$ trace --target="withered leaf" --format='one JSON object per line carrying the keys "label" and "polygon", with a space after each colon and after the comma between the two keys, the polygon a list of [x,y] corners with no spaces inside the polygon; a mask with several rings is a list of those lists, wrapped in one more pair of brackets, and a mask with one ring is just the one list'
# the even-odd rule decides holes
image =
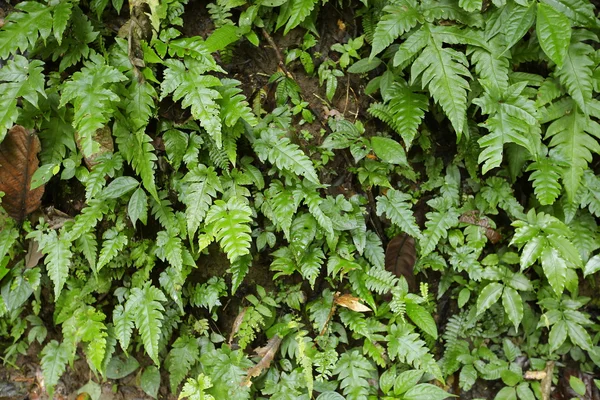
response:
{"label": "withered leaf", "polygon": [[485,229],[485,234],[488,239],[494,244],[499,242],[502,237],[498,231],[491,227],[488,217],[480,218],[479,213],[475,210],[464,212],[459,219],[459,221],[465,223],[473,225],[479,226]]}
{"label": "withered leaf", "polygon": [[233,323],[230,334],[228,343],[231,347],[235,336],[238,332],[240,328],[243,321],[244,316],[248,308],[249,307],[245,307],[237,316]]}
{"label": "withered leaf", "polygon": [[262,371],[269,368],[271,363],[275,356],[280,346],[282,339],[279,335],[275,335],[267,342],[266,346],[255,349],[256,354],[263,358],[255,365],[248,370],[246,378],[243,380],[241,385],[249,387],[251,384],[251,379],[260,375]]}
{"label": "withered leaf", "polygon": [[343,295],[334,297],[334,303],[338,305],[349,309],[353,311],[360,312],[364,312],[371,311],[371,309],[363,304],[359,302],[360,299],[349,294],[345,294]]}
{"label": "withered leaf", "polygon": [[9,215],[20,223],[24,220],[26,216],[40,207],[44,189],[43,185],[35,189],[30,189],[32,175],[38,169],[39,163],[37,156],[41,148],[41,144],[37,135],[30,132],[20,125],[16,125],[9,130],[4,140],[0,145],[0,190],[6,194],[2,199],[2,206]]}
{"label": "withered leaf", "polygon": [[[93,141],[99,145],[91,155],[84,157],[84,161],[89,170],[95,165],[98,164],[97,158],[102,155],[108,153],[112,153],[114,150],[114,143],[112,137],[112,132],[109,126],[104,126],[104,127],[97,129],[93,136]],[[79,150],[83,153],[83,148],[84,146],[79,135],[76,132],[75,137],[77,146]]]}
{"label": "withered leaf", "polygon": [[402,234],[393,238],[389,243],[386,249],[385,256],[385,268],[399,277],[403,276],[406,280],[411,291],[417,291],[417,286],[414,274],[414,267],[416,260],[416,251],[414,238],[406,234]]}

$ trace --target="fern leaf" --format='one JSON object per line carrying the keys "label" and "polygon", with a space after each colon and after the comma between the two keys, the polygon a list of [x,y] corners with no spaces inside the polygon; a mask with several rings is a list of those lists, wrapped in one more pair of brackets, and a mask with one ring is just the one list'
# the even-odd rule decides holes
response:
{"label": "fern leaf", "polygon": [[291,143],[289,139],[285,136],[285,132],[274,128],[269,128],[261,132],[261,137],[254,142],[254,148],[261,161],[267,160],[273,164],[279,169],[303,176],[315,184],[319,184],[319,180],[311,160],[304,154],[296,144]]}
{"label": "fern leaf", "polygon": [[437,245],[440,239],[446,237],[449,229],[458,224],[458,220],[459,214],[457,210],[451,207],[448,211],[433,211],[426,214],[427,220],[425,223],[426,228],[420,241],[421,250],[420,257],[425,256],[433,251]]}
{"label": "fern leaf", "polygon": [[561,193],[561,186],[559,182],[562,170],[562,164],[550,158],[545,157],[538,160],[527,167],[527,171],[535,171],[530,175],[529,180],[533,182],[534,192],[541,205],[552,205]]}
{"label": "fern leaf", "polygon": [[64,84],[60,103],[60,107],[64,107],[67,103],[71,103],[75,110],[73,121],[73,126],[77,131],[80,138],[81,146],[84,156],[90,156],[98,151],[99,147],[98,143],[94,142],[93,137],[96,131],[104,127],[109,120],[116,104],[119,100],[119,96],[110,88],[111,84],[126,80],[125,76],[115,68],[105,64],[105,60],[100,55],[92,55],[89,61],[84,63],[85,67],[73,74],[71,79]]}
{"label": "fern leaf", "polygon": [[421,17],[421,13],[417,6],[416,1],[412,0],[403,0],[396,3],[385,6],[382,12],[384,13],[377,25],[373,36],[372,49],[370,57],[371,59],[385,49],[400,36],[414,27]]}
{"label": "fern leaf", "polygon": [[419,339],[419,335],[413,332],[411,327],[405,325],[401,326],[393,325],[387,338],[389,345],[388,350],[391,361],[397,359],[401,362],[405,362],[416,368],[422,369],[430,373],[439,380],[443,379],[440,368],[427,348],[425,342]]}
{"label": "fern leaf", "polygon": [[482,0],[459,0],[459,6],[463,9],[468,12],[472,12],[474,11],[481,10],[482,4]]}
{"label": "fern leaf", "polygon": [[133,316],[131,314],[123,305],[119,304],[114,307],[113,313],[113,320],[115,335],[120,344],[122,349],[126,354],[128,348],[133,330],[134,324]]}
{"label": "fern leaf", "polygon": [[482,171],[485,175],[486,172],[501,165],[504,144],[511,142],[526,148],[534,157],[537,153],[540,129],[536,111],[535,103],[522,95],[527,82],[515,83],[507,88],[505,92],[501,94],[489,87],[482,97],[472,101],[481,107],[482,113],[491,115],[482,125],[491,132],[478,140],[482,150],[479,156],[479,163],[483,163]]}
{"label": "fern leaf", "polygon": [[391,188],[385,195],[377,197],[377,215],[380,216],[385,213],[391,221],[411,236],[415,238],[421,238],[421,233],[416,223],[412,208],[408,201],[412,200],[411,196]]}
{"label": "fern leaf", "polygon": [[209,210],[206,217],[206,225],[212,224],[212,231],[217,240],[219,241],[229,260],[233,261],[240,257],[249,253],[251,239],[250,235],[251,229],[249,225],[252,220],[252,211],[246,203],[236,197],[232,197],[227,203],[221,200],[217,200]]}
{"label": "fern leaf", "polygon": [[382,245],[381,239],[373,231],[368,231],[366,237],[366,246],[365,244],[364,254],[367,260],[376,268],[380,269],[384,268],[385,258],[385,254]]}
{"label": "fern leaf", "polygon": [[591,60],[594,53],[593,47],[581,41],[579,37],[575,36],[566,53],[562,67],[556,69],[556,74],[559,79],[578,106],[582,110],[586,113],[588,112],[588,104],[592,98],[593,82],[592,84],[593,69],[595,63]]}
{"label": "fern leaf", "polygon": [[54,285],[54,291],[55,299],[58,299],[68,276],[70,267],[72,254],[70,250],[71,242],[67,239],[63,237],[58,237],[56,231],[51,230],[46,236],[44,240],[40,242],[40,250],[46,255],[45,259],[45,263],[48,274]]}
{"label": "fern leaf", "polygon": [[106,231],[103,235],[104,242],[103,240],[102,246],[95,271],[97,273],[106,265],[120,253],[128,242],[127,236],[121,232],[120,232],[115,229],[111,228]]}
{"label": "fern leaf", "polygon": [[187,206],[186,213],[188,234],[190,238],[194,237],[195,233],[201,225],[212,202],[213,198],[216,198],[216,191],[223,192],[222,187],[214,168],[205,166],[201,164],[184,175],[183,182],[188,184],[181,196],[181,200]]}
{"label": "fern leaf", "polygon": [[412,58],[416,56],[421,50],[427,46],[430,32],[424,24],[422,27],[411,34],[399,47],[394,57],[393,62],[393,66],[404,68]]}
{"label": "fern leaf", "polygon": [[411,70],[411,84],[420,77],[423,88],[428,87],[431,94],[436,102],[440,104],[455,130],[459,139],[465,127],[467,102],[467,92],[469,85],[465,77],[472,77],[467,67],[468,63],[464,54],[451,48],[444,48],[429,30],[428,44],[412,65]]}
{"label": "fern leaf", "polygon": [[128,89],[128,95],[126,110],[128,117],[134,131],[142,129],[147,125],[150,118],[152,116],[155,105],[155,99],[157,96],[155,89],[147,82],[140,82],[136,79],[133,79]]}
{"label": "fern leaf", "polygon": [[166,359],[165,364],[166,368],[169,372],[169,381],[172,394],[176,392],[178,387],[190,371],[193,365],[195,364],[199,357],[199,347],[196,338],[188,336],[180,336],[173,344],[173,346]]}
{"label": "fern leaf", "polygon": [[567,16],[563,14],[550,5],[543,3],[539,3],[537,8],[536,21],[536,32],[540,45],[548,57],[560,68],[562,67],[564,58],[565,58],[571,37],[571,24]]}
{"label": "fern leaf", "polygon": [[164,62],[167,67],[164,73],[164,79],[161,85],[161,99],[172,93],[175,101],[182,99],[182,103],[183,107],[191,107],[191,111],[192,115],[208,133],[215,142],[219,148],[222,144],[221,133],[222,126],[219,107],[216,100],[221,98],[220,93],[216,90],[211,88],[222,85],[220,81],[217,77],[203,74],[207,71],[206,65],[196,60],[186,59],[185,64],[180,61],[171,59]]}
{"label": "fern leaf", "polygon": [[52,398],[54,391],[54,387],[66,369],[66,365],[69,357],[67,348],[64,344],[60,344],[55,340],[53,340],[46,345],[42,351],[41,366],[44,377],[44,382],[47,387],[48,395]]}
{"label": "fern leaf", "polygon": [[301,273],[304,279],[308,280],[312,288],[314,288],[314,284],[318,275],[319,277],[321,267],[325,258],[325,256],[321,248],[317,247],[313,247],[305,253],[301,260],[299,264]]}
{"label": "fern leaf", "polygon": [[239,88],[240,82],[233,79],[222,79],[221,82],[222,86],[217,87],[217,90],[221,93],[221,98],[217,102],[220,106],[221,117],[225,126],[232,127],[241,119],[248,123],[251,127],[257,125],[257,119],[249,105],[245,96],[241,94],[242,90]]}
{"label": "fern leaf", "polygon": [[546,136],[551,138],[549,146],[551,149],[551,155],[555,157],[567,165],[562,174],[563,184],[569,198],[572,201],[579,187],[582,174],[592,159],[592,152],[600,155],[600,145],[597,140],[587,132],[598,135],[599,127],[597,123],[587,118],[574,103],[571,111],[563,117],[556,120],[548,127]]}
{"label": "fern leaf", "polygon": [[168,231],[173,230],[177,230],[177,221],[171,203],[168,199],[168,193],[165,191],[161,191],[159,194],[160,201],[156,201],[153,199],[151,199],[152,207],[152,211],[153,215],[157,218],[160,224]]}
{"label": "fern leaf", "polygon": [[[591,214],[595,215],[596,217],[600,217],[600,180],[590,169],[584,171],[585,192],[581,199],[581,207],[588,207]],[[583,248],[578,246],[581,250]]]}
{"label": "fern leaf", "polygon": [[428,101],[427,97],[421,94],[417,94],[412,91],[405,85],[394,83],[391,88],[386,91],[386,95],[390,100],[384,104],[378,103],[374,103],[368,108],[369,113],[390,125],[403,139],[407,150],[411,147],[413,141],[416,136],[418,128],[424,118],[425,112],[428,108]]}
{"label": "fern leaf", "polygon": [[304,183],[301,189],[300,188],[301,194],[294,190],[294,195],[298,197],[302,195],[304,196],[304,202],[308,207],[311,214],[326,233],[330,236],[334,235],[333,221],[330,217],[326,215],[321,207],[323,200],[318,191],[318,187],[313,184],[308,184]]}
{"label": "fern leaf", "polygon": [[301,199],[293,195],[292,191],[286,188],[280,180],[273,180],[269,188],[266,193],[268,203],[271,207],[272,215],[270,218],[276,226],[283,231],[286,238],[290,241],[290,229],[294,215],[295,215],[300,204]]}
{"label": "fern leaf", "polygon": [[97,224],[109,210],[109,204],[106,200],[98,199],[94,199],[88,202],[88,206],[83,209],[81,213],[75,218],[75,222],[71,228],[66,233],[65,231],[66,240],[72,242],[77,239],[82,235],[87,233],[93,230]]}
{"label": "fern leaf", "polygon": [[591,28],[597,28],[597,22],[594,5],[587,0],[545,0],[545,3],[552,5],[555,9],[564,14],[572,21],[579,25]]}
{"label": "fern leaf", "polygon": [[51,32],[53,19],[51,13],[52,7],[33,1],[18,3],[15,8],[21,12],[13,12],[6,18],[5,25],[0,33],[0,59],[8,59],[11,54],[15,54],[18,50],[23,53],[36,44],[38,38],[47,39]]}
{"label": "fern leaf", "polygon": [[161,302],[168,301],[162,291],[147,282],[143,288],[133,288],[127,301],[125,306],[126,312],[133,316],[136,327],[140,333],[146,352],[156,365],[159,365],[158,350],[158,344],[161,334],[161,330],[164,308]]}
{"label": "fern leaf", "polygon": [[188,398],[191,400],[216,400],[213,396],[205,392],[206,389],[209,389],[213,386],[210,377],[200,374],[197,379],[189,378],[185,384],[178,398],[180,400],[184,398]]}
{"label": "fern leaf", "polygon": [[6,130],[12,127],[17,120],[19,114],[19,110],[17,106],[19,98],[23,98],[37,108],[38,106],[38,95],[46,96],[44,89],[45,80],[43,74],[43,62],[36,60],[29,61],[24,57],[16,54],[13,59],[8,61],[0,70],[0,90],[3,94],[0,99],[0,127],[3,131],[0,135],[0,141],[4,138]]}
{"label": "fern leaf", "polygon": [[310,15],[318,1],[319,0],[291,0],[290,3],[289,19],[287,21],[284,31],[284,35],[287,35],[288,32],[293,29],[299,25]]}
{"label": "fern leaf", "polygon": [[73,3],[69,1],[65,1],[59,3],[54,6],[53,11],[53,33],[59,45],[62,43],[62,37],[65,30],[71,17],[72,11]]}
{"label": "fern leaf", "polygon": [[383,268],[370,268],[365,276],[365,283],[367,288],[372,291],[382,294],[389,292],[396,284],[399,279],[392,273]]}
{"label": "fern leaf", "polygon": [[163,261],[168,261],[170,265],[180,272],[183,265],[183,259],[182,252],[183,244],[181,238],[172,232],[164,231],[157,232],[156,247],[156,255]]}
{"label": "fern leaf", "polygon": [[493,90],[497,90],[500,92],[504,92],[508,87],[509,60],[506,56],[495,53],[479,47],[469,46],[467,54],[471,54],[471,61],[475,66],[475,73],[483,79],[491,86]]}
{"label": "fern leaf", "polygon": [[346,398],[351,399],[366,399],[369,393],[369,386],[368,379],[370,379],[372,372],[376,369],[367,358],[360,354],[358,350],[354,350],[345,352],[340,358],[333,373],[338,375],[341,382],[341,387]]}

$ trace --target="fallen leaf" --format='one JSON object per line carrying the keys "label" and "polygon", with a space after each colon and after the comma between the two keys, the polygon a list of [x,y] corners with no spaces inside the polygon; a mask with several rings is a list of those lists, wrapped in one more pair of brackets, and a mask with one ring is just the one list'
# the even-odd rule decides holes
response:
{"label": "fallen leaf", "polygon": [[460,223],[461,222],[473,225],[479,226],[485,229],[485,234],[488,239],[494,244],[499,242],[503,238],[498,231],[491,227],[488,217],[480,218],[479,216],[479,212],[475,210],[464,212],[459,219]]}
{"label": "fallen leaf", "polygon": [[16,125],[9,130],[4,140],[0,145],[0,190],[6,194],[2,199],[2,207],[11,217],[20,223],[24,220],[26,216],[40,207],[44,189],[43,185],[35,189],[30,189],[32,176],[39,166],[37,155],[42,147],[38,137],[35,133],[31,133],[22,126]]}
{"label": "fallen leaf", "polygon": [[417,291],[417,286],[414,274],[414,267],[416,260],[416,251],[414,238],[406,234],[402,234],[393,238],[389,243],[386,249],[385,256],[385,268],[394,274],[398,277],[403,276],[406,280],[409,286],[410,291]]}
{"label": "fallen leaf", "polygon": [[360,299],[349,294],[345,294],[343,295],[334,297],[334,303],[338,305],[349,309],[353,311],[360,312],[364,312],[371,311],[371,309],[363,304],[359,302]]}
{"label": "fallen leaf", "polygon": [[56,230],[61,228],[64,224],[64,223],[73,219],[71,216],[61,211],[56,209],[52,205],[44,209],[44,219],[48,224],[50,228]]}
{"label": "fallen leaf", "polygon": [[244,316],[248,308],[249,307],[245,307],[238,315],[234,321],[232,327],[231,333],[230,334],[228,343],[231,348],[233,341],[233,340],[235,336],[239,330],[243,321]]}
{"label": "fallen leaf", "polygon": [[39,244],[37,240],[33,239],[29,241],[28,252],[25,257],[25,268],[29,269],[33,268],[38,265],[39,261],[43,257],[43,253],[39,249]]}
{"label": "fallen leaf", "polygon": [[[114,152],[114,143],[112,137],[112,133],[110,127],[104,126],[103,128],[97,129],[93,136],[93,141],[97,143],[99,146],[94,153],[89,156],[84,158],[86,166],[90,169],[99,162],[95,161],[100,155]],[[83,153],[82,148],[82,144],[79,135],[76,133],[75,135],[76,143],[80,151]]]}
{"label": "fallen leaf", "polygon": [[256,365],[252,367],[248,370],[247,375],[241,385],[247,387],[251,386],[251,379],[260,375],[262,371],[269,368],[271,363],[275,356],[280,346],[282,339],[279,335],[275,335],[267,342],[266,346],[255,349],[256,354],[262,357],[260,361]]}

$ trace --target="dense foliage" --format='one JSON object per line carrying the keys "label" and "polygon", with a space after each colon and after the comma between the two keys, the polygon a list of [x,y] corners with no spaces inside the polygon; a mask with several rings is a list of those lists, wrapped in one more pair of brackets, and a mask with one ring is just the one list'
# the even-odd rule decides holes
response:
{"label": "dense foliage", "polygon": [[[41,150],[32,186],[45,188],[44,206],[21,223],[4,215],[0,235],[0,331],[4,363],[15,366],[20,356],[37,347],[46,389],[50,392],[78,358],[86,359],[95,383],[139,373],[142,389],[155,398],[159,389],[190,399],[438,399],[477,396],[472,388],[487,380],[496,399],[545,399],[564,377],[573,396],[591,398],[600,365],[598,296],[600,250],[600,142],[600,22],[589,0],[367,0],[357,1],[279,0],[220,0],[206,5],[183,0],[135,0],[124,6],[123,0],[30,0],[13,5],[0,32],[0,142],[16,123],[40,136]],[[244,72],[245,57],[263,50],[275,61],[271,70]],[[199,29],[193,13],[210,26]],[[277,44],[295,34],[299,41]]]}

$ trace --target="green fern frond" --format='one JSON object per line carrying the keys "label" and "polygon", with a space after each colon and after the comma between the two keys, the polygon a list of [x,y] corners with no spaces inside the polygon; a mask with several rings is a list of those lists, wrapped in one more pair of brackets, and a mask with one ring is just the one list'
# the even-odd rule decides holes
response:
{"label": "green fern frond", "polygon": [[290,229],[293,218],[300,204],[301,199],[293,195],[293,192],[284,186],[282,182],[278,180],[273,180],[266,192],[267,203],[271,205],[272,217],[271,219],[275,226],[283,231],[286,237],[290,242]]}
{"label": "green fern frond", "polygon": [[182,182],[187,185],[181,194],[181,201],[187,206],[186,210],[187,228],[189,237],[193,238],[196,232],[201,225],[212,203],[213,199],[217,197],[217,191],[222,192],[223,190],[219,179],[214,169],[201,164],[188,172],[184,177]]}
{"label": "green fern frond", "polygon": [[411,66],[411,85],[420,77],[423,88],[428,87],[431,94],[447,115],[459,138],[465,128],[467,101],[467,92],[470,86],[465,77],[471,78],[466,57],[463,53],[448,47],[441,47],[440,38],[432,34],[431,30],[427,28],[426,31],[428,35],[427,44],[423,51]]}
{"label": "green fern frond", "polygon": [[[46,40],[52,32],[53,18],[51,14],[53,7],[33,1],[28,1],[17,4],[15,8],[21,12],[13,12],[6,18],[5,25],[0,33],[0,59],[7,59],[11,54],[15,54],[18,50],[22,53],[26,52],[29,48],[35,46],[39,38]],[[64,29],[60,23],[57,23],[57,30]]]}
{"label": "green fern frond", "polygon": [[403,139],[407,150],[411,147],[413,141],[416,136],[418,128],[422,121],[429,104],[427,97],[421,94],[416,94],[405,85],[394,83],[386,92],[386,96],[389,100],[383,104],[379,103],[373,103],[368,110],[370,114],[378,118],[391,126]]}
{"label": "green fern frond", "polygon": [[121,252],[128,242],[128,238],[124,233],[119,231],[115,228],[111,228],[104,232],[102,246],[95,271],[97,273]]}
{"label": "green fern frond", "polygon": [[143,288],[133,288],[127,301],[125,306],[126,312],[131,315],[140,334],[147,354],[153,360],[156,365],[160,365],[158,354],[158,344],[161,333],[161,327],[165,309],[161,303],[168,301],[161,290],[151,285],[148,281]]}
{"label": "green fern frond", "polygon": [[566,164],[566,168],[563,171],[562,177],[564,186],[568,196],[572,200],[579,187],[583,171],[587,168],[588,164],[592,159],[592,152],[600,155],[600,145],[597,140],[593,135],[598,135],[600,128],[596,122],[587,118],[577,105],[573,104],[570,112],[555,121],[548,127],[546,136],[551,138],[549,146],[551,149],[551,156],[555,157]]}
{"label": "green fern frond", "polygon": [[377,197],[377,215],[381,216],[385,213],[392,222],[405,232],[415,238],[421,238],[421,233],[419,227],[417,226],[412,207],[409,201],[412,200],[411,196],[391,188],[385,195]]}
{"label": "green fern frond", "polygon": [[415,27],[421,17],[421,13],[415,0],[402,0],[392,4],[385,6],[383,10],[384,14],[378,22],[373,35],[373,43],[370,57],[372,58],[386,48],[399,37],[406,32]]}
{"label": "green fern frond", "polygon": [[320,273],[321,267],[325,258],[325,255],[320,247],[313,247],[306,252],[299,263],[300,271],[304,279],[306,279],[310,284],[313,289],[314,285],[316,279]]}
{"label": "green fern frond", "polygon": [[541,205],[552,205],[561,193],[561,186],[559,182],[562,172],[563,165],[559,162],[550,158],[544,157],[531,164],[527,167],[527,171],[533,171],[529,178],[529,180],[533,182],[534,192]]}
{"label": "green fern frond", "polygon": [[[311,13],[318,2],[318,0],[291,0],[285,4],[289,9],[289,18],[286,23],[284,31],[284,35],[287,35],[288,32],[296,27],[302,23]],[[288,15],[288,13],[281,12],[280,16],[281,15]],[[278,20],[278,28],[281,26]]]}
{"label": "green fern frond", "polygon": [[130,342],[133,331],[134,325],[134,321],[133,316],[129,310],[125,308],[121,303],[115,306],[113,313],[113,322],[115,335],[117,339],[121,346],[122,350],[126,353]]}
{"label": "green fern frond", "polygon": [[249,253],[251,239],[250,235],[251,229],[249,225],[252,220],[252,211],[246,203],[236,197],[232,197],[227,203],[221,200],[217,200],[210,208],[206,216],[206,224],[211,226],[211,232],[220,243],[230,262]]}
{"label": "green fern frond", "polygon": [[389,292],[397,283],[398,279],[394,274],[382,268],[372,268],[367,271],[366,276],[365,283],[368,289],[377,293],[382,294]]}
{"label": "green fern frond", "polygon": [[93,230],[97,224],[110,209],[109,204],[110,203],[103,199],[93,199],[88,202],[86,207],[84,207],[81,213],[75,218],[75,222],[68,231],[65,232],[65,239],[71,242],[73,242],[81,236]]}
{"label": "green fern frond", "polygon": [[438,379],[442,380],[442,373],[440,368],[426,346],[426,343],[420,339],[418,334],[413,332],[414,328],[406,324],[401,325],[392,325],[388,337],[387,335],[389,357],[392,361],[397,359],[401,362],[407,363],[418,369],[422,369],[430,373]]}
{"label": "green fern frond", "polygon": [[297,145],[293,143],[285,136],[285,132],[274,128],[269,128],[261,132],[260,138],[254,142],[254,148],[261,161],[267,160],[279,169],[303,176],[310,181],[319,185],[319,180],[311,160],[303,153]]}
{"label": "green fern frond", "polygon": [[482,97],[473,100],[473,102],[481,107],[482,113],[490,115],[486,122],[479,125],[487,128],[491,132],[478,140],[482,150],[479,157],[479,163],[483,163],[482,171],[485,175],[486,172],[501,165],[504,144],[512,142],[526,148],[532,156],[536,156],[538,151],[540,139],[540,130],[535,104],[532,100],[527,99],[522,93],[526,86],[526,82],[512,84],[502,94],[491,87],[486,87],[486,91]]}
{"label": "green fern frond", "polygon": [[245,96],[241,94],[242,90],[239,88],[240,82],[233,79],[222,79],[221,82],[222,86],[217,87],[217,90],[221,93],[221,98],[217,102],[220,106],[220,111],[221,117],[225,126],[232,127],[237,123],[240,118],[251,126],[255,126],[258,122],[256,117],[252,111]]}
{"label": "green fern frond", "polygon": [[374,365],[369,360],[359,353],[359,350],[355,349],[350,351],[346,351],[339,359],[334,372],[340,380],[344,395],[349,399],[359,399],[366,398],[369,394],[369,385],[368,380],[376,369]]}
{"label": "green fern frond", "polygon": [[172,348],[167,357],[165,364],[166,368],[169,372],[169,381],[172,394],[176,392],[179,385],[189,373],[193,365],[195,364],[199,357],[199,347],[196,338],[188,336],[180,336],[173,344]]}
{"label": "green fern frond", "polygon": [[140,82],[134,78],[128,88],[128,98],[126,106],[127,115],[134,131],[137,131],[144,128],[148,123],[153,114],[155,106],[155,101],[157,94],[153,86],[146,82]]}
{"label": "green fern frond", "polygon": [[117,102],[121,99],[111,88],[111,84],[123,81],[127,79],[119,70],[106,64],[104,58],[98,55],[92,55],[89,61],[84,63],[85,67],[73,74],[71,79],[64,84],[59,107],[64,107],[68,102],[74,106],[75,112],[72,126],[77,130],[80,139],[82,151],[85,156],[90,156],[98,151],[99,145],[94,141],[93,137],[96,130],[103,128],[109,120]]}
{"label": "green fern frond", "polygon": [[592,59],[595,52],[592,46],[582,41],[589,38],[578,35],[573,35],[572,41],[564,58],[562,67],[556,69],[556,75],[580,109],[587,113],[588,111],[588,104],[592,98],[593,85],[592,83],[594,63]]}
{"label": "green fern frond", "polygon": [[427,221],[425,223],[426,228],[422,235],[420,242],[421,249],[420,256],[422,257],[432,252],[435,248],[441,238],[445,238],[450,228],[458,224],[459,213],[455,208],[451,208],[446,211],[433,211],[426,214]]}
{"label": "green fern frond", "polygon": [[28,60],[24,57],[16,54],[13,59],[8,61],[0,70],[0,90],[3,94],[0,98],[0,129],[2,129],[0,136],[0,140],[4,139],[5,133],[16,122],[20,112],[18,106],[18,101],[21,97],[38,109],[38,96],[47,97],[44,90],[45,80],[43,73],[43,62],[38,60]]}
{"label": "green fern frond", "polygon": [[44,377],[44,381],[48,391],[49,396],[52,397],[54,392],[54,388],[58,381],[65,371],[69,356],[67,347],[63,344],[59,344],[56,340],[53,340],[46,345],[42,351],[41,366]]}
{"label": "green fern frond", "polygon": [[164,73],[164,79],[161,85],[161,99],[172,93],[175,101],[182,99],[182,107],[191,107],[191,111],[192,115],[208,133],[215,142],[219,148],[222,144],[221,133],[222,126],[219,106],[216,101],[221,98],[221,94],[213,88],[221,85],[220,80],[216,77],[204,74],[207,70],[207,66],[203,63],[197,60],[187,59],[183,62],[171,59],[164,62],[167,67]]}

